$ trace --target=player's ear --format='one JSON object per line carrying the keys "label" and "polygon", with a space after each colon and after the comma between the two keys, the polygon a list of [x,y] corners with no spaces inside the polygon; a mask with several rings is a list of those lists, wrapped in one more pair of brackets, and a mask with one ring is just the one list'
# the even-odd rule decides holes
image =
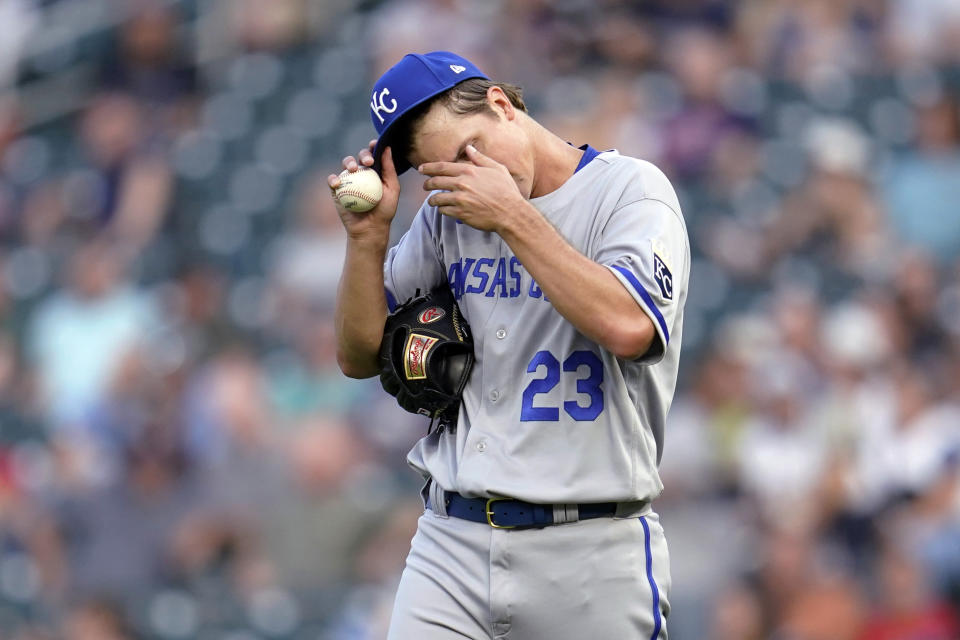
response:
{"label": "player's ear", "polygon": [[487,89],[487,100],[490,107],[498,114],[502,114],[506,120],[510,121],[515,119],[516,115],[516,110],[508,97],[501,87],[494,85]]}

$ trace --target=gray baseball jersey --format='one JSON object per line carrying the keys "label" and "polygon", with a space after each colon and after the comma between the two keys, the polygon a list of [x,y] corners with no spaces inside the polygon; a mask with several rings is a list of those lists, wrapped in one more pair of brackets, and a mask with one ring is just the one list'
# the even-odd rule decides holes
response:
{"label": "gray baseball jersey", "polygon": [[529,200],[575,249],[613,272],[650,318],[658,332],[651,350],[638,360],[624,361],[583,335],[557,311],[498,234],[478,230],[445,216],[425,202],[400,242],[389,251],[385,264],[385,285],[390,306],[447,280],[474,334],[476,363],[463,395],[457,429],[435,431],[419,441],[408,455],[409,464],[443,488],[470,496],[505,496],[537,503],[623,502],[654,499],[663,488],[657,472],[665,421],[676,383],[690,259],[689,242],[676,194],[664,174],[650,163],[608,151],[595,157],[552,193]]}

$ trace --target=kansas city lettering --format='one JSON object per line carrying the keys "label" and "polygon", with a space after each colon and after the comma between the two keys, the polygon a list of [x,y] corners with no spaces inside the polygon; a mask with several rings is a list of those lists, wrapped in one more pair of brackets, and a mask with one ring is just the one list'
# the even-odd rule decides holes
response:
{"label": "kansas city lettering", "polygon": [[[515,298],[524,293],[530,297],[547,300],[541,289],[525,271],[516,257],[494,259],[464,257],[449,265],[448,280],[457,300],[466,294],[481,295],[491,298]],[[524,279],[530,280],[525,291],[524,287]]]}

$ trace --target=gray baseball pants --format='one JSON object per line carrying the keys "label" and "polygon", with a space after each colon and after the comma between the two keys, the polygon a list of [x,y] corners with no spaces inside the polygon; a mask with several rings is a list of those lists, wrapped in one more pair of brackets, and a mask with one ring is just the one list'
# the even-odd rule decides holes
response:
{"label": "gray baseball pants", "polygon": [[569,639],[666,640],[670,581],[668,548],[657,513],[623,519],[599,518],[535,529],[503,530],[453,517],[427,509],[419,521],[398,589],[387,640],[560,640]]}

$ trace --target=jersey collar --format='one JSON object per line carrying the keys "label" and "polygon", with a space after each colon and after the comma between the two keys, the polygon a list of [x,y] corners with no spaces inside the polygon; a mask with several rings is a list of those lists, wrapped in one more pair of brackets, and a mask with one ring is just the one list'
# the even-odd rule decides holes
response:
{"label": "jersey collar", "polygon": [[597,156],[599,152],[588,144],[585,144],[577,148],[583,150],[583,153],[579,163],[574,173],[578,172]]}

